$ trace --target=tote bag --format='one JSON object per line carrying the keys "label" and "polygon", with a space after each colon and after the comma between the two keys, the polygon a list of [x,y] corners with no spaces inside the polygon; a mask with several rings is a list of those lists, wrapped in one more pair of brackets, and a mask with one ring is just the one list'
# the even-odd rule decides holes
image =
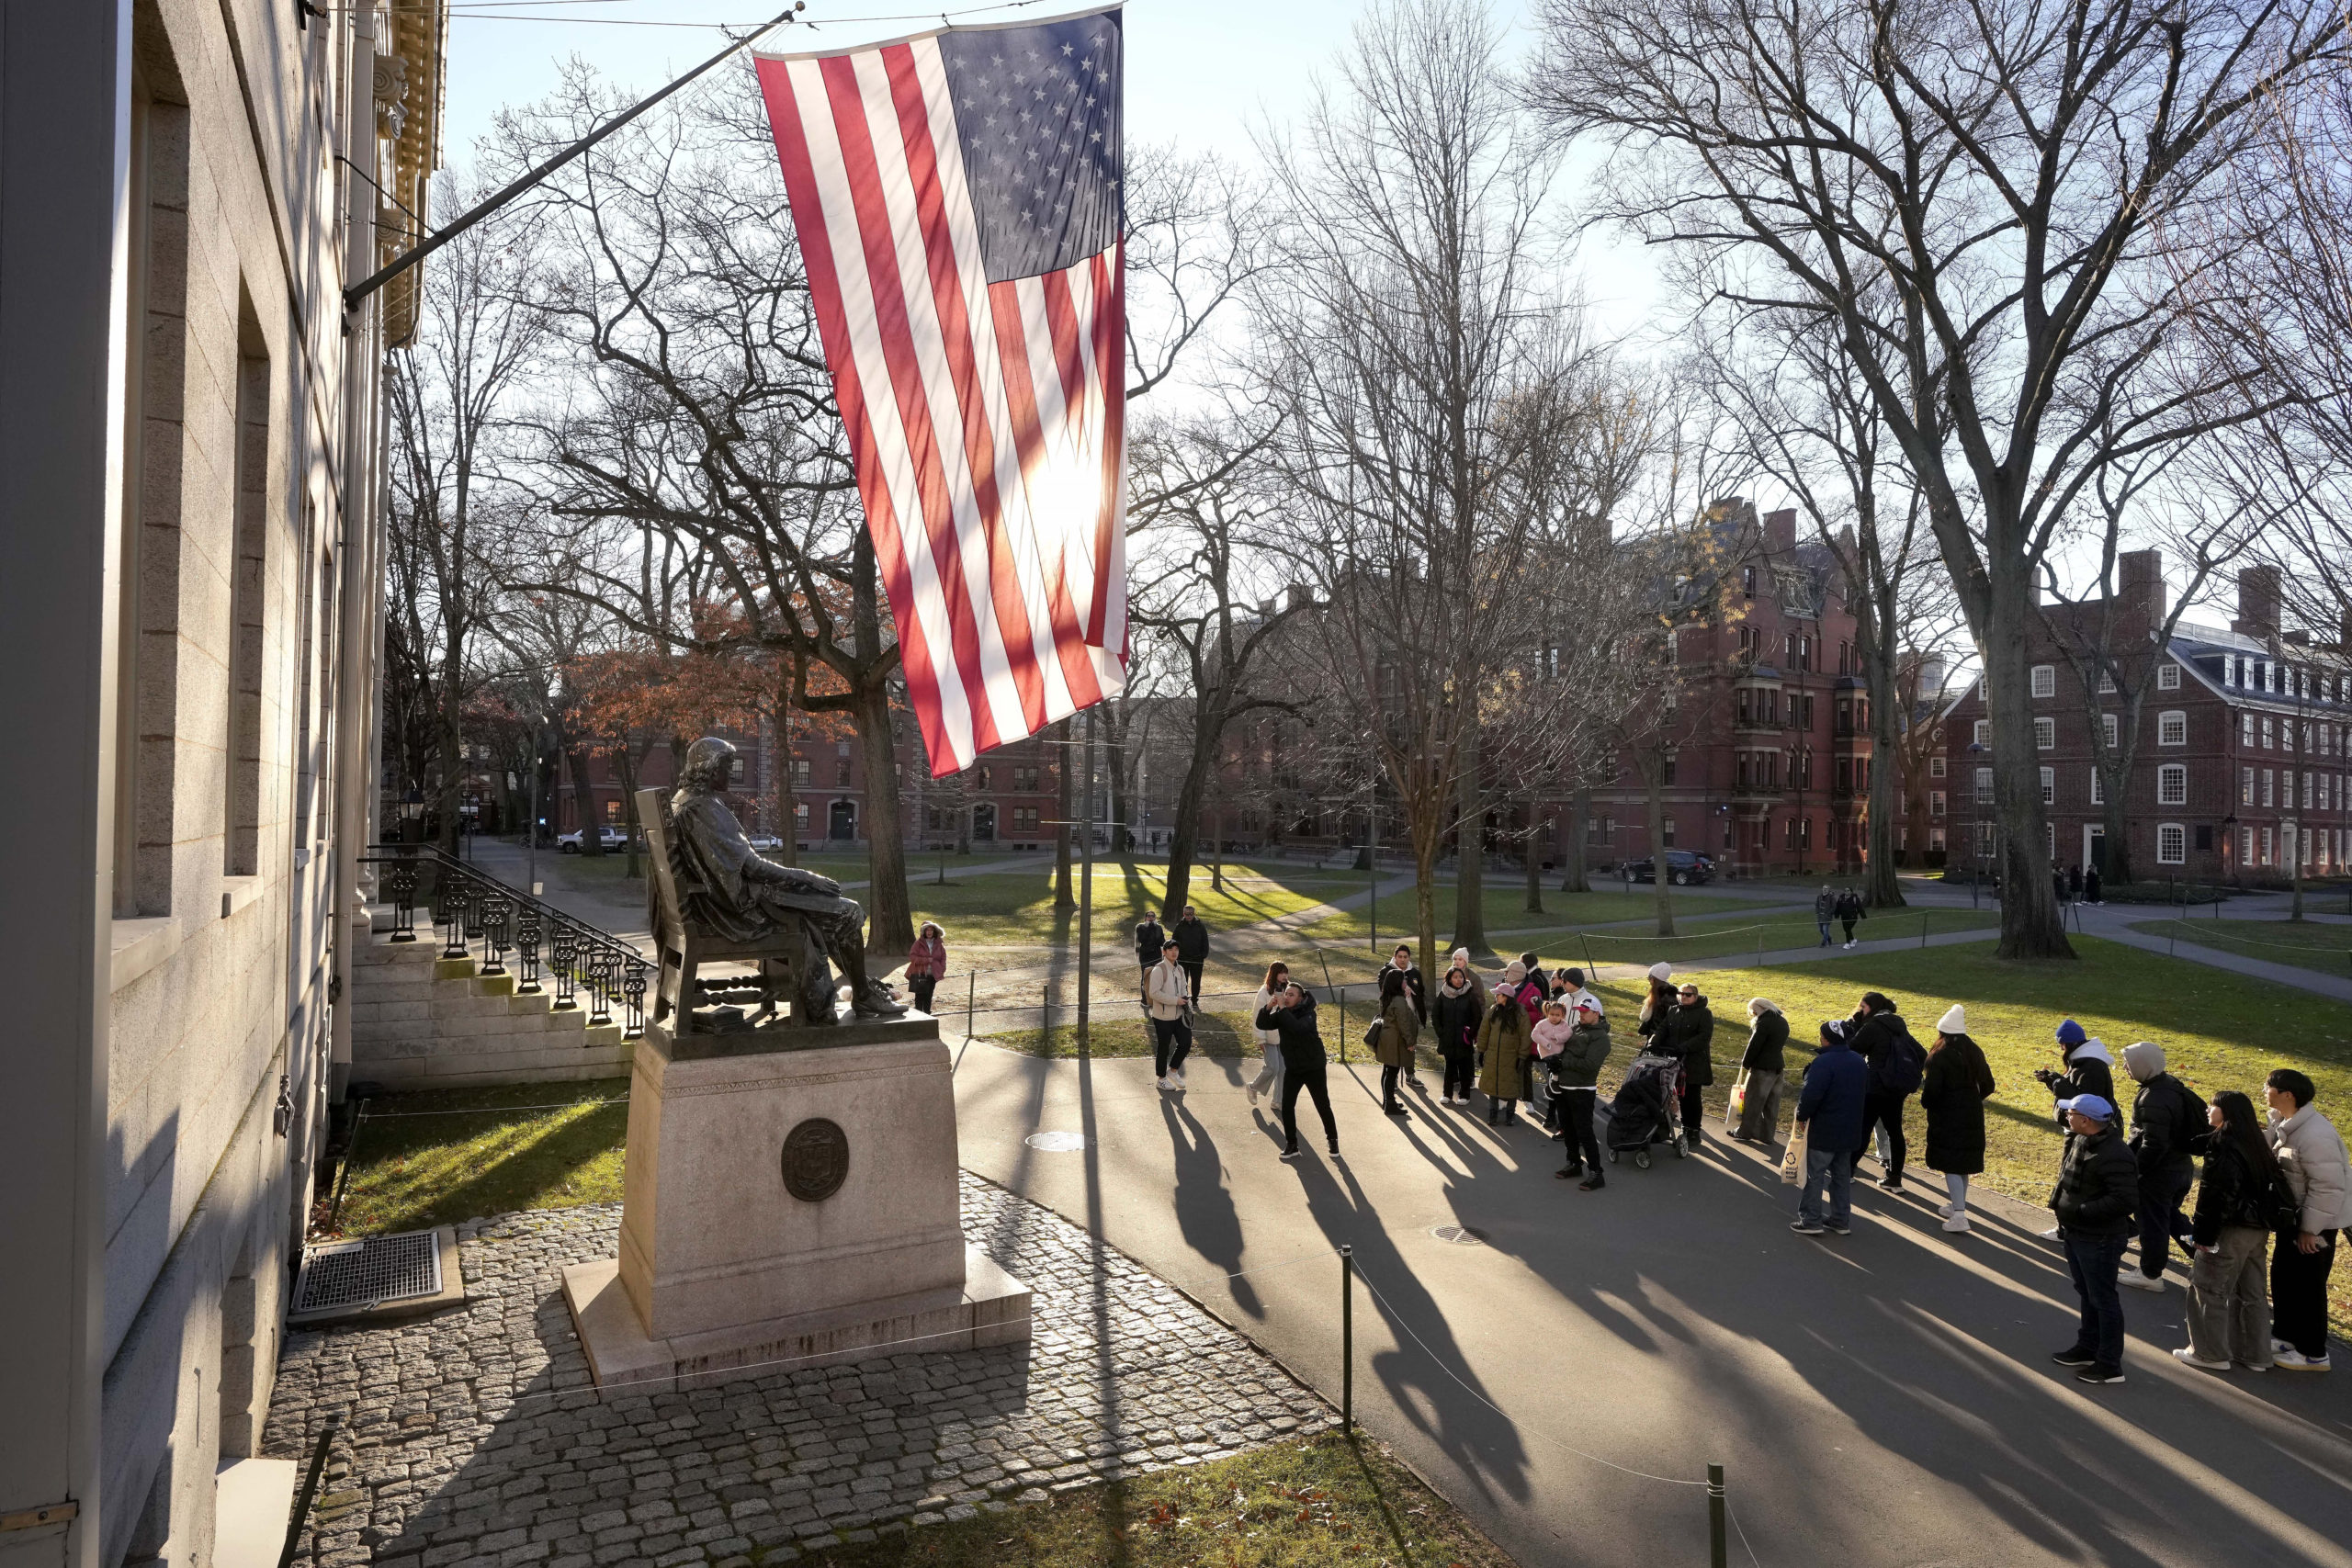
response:
{"label": "tote bag", "polygon": [[1781,1170],[1781,1181],[1787,1185],[1803,1185],[1809,1152],[1809,1128],[1801,1124],[1788,1145]]}

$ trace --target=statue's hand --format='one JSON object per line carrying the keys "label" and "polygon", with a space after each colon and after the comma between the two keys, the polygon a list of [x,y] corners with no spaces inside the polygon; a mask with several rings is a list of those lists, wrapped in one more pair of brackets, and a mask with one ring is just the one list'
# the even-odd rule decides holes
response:
{"label": "statue's hand", "polygon": [[796,868],[785,868],[786,874],[784,879],[797,890],[820,893],[829,896],[839,896],[842,892],[841,885],[835,880],[819,874]]}

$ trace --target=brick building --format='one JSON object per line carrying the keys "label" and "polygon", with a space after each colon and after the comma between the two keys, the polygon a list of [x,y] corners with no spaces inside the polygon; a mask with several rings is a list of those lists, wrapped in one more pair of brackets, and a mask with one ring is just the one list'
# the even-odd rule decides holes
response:
{"label": "brick building", "polygon": [[[2347,777],[2352,775],[2352,666],[2343,645],[2315,645],[2307,633],[2281,628],[2277,572],[2264,566],[2239,573],[2237,616],[2226,629],[2181,622],[2155,657],[2126,804],[2136,874],[2262,884],[2284,882],[2299,863],[2306,875],[2341,874],[2352,851]],[[2106,866],[2106,825],[2082,685],[2045,628],[2036,632],[2030,677],[2050,857],[2055,866]],[[1980,678],[1959,699],[1944,722],[1943,755],[1951,791],[1931,794],[1930,815],[1952,824],[1957,864],[1972,843],[1982,864],[1995,864],[1990,756],[1993,741]],[[2096,602],[2075,613],[2086,616],[2115,614],[2116,624],[2152,637],[2165,615],[2160,558],[2149,550],[2122,558],[2117,606]],[[2102,710],[2101,721],[2113,728],[2118,716]],[[2099,696],[2120,702],[2104,681]]]}

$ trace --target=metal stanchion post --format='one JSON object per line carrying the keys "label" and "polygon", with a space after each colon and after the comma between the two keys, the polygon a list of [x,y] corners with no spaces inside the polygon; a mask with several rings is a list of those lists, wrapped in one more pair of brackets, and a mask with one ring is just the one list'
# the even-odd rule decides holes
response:
{"label": "metal stanchion post", "polygon": [[972,1036],[976,1002],[976,989],[977,971],[967,972],[967,1005],[966,1035],[968,1040]]}
{"label": "metal stanchion post", "polygon": [[1707,1467],[1707,1493],[1709,1510],[1711,1568],[1727,1568],[1728,1561],[1726,1531],[1726,1497],[1724,1465],[1711,1462]]}
{"label": "metal stanchion post", "polygon": [[1342,1330],[1343,1350],[1342,1383],[1342,1433],[1352,1437],[1352,1282],[1354,1270],[1351,1246],[1343,1245],[1340,1249],[1342,1265]]}
{"label": "metal stanchion post", "polygon": [[1920,944],[1923,950],[1928,944],[1929,926],[1929,916],[1923,910],[1922,917],[1921,940]]}

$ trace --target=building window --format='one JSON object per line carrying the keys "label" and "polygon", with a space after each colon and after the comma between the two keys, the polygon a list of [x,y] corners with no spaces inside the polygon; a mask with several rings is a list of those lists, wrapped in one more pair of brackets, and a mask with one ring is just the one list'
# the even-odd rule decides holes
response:
{"label": "building window", "polygon": [[2041,803],[2046,806],[2054,805],[2054,785],[2055,769],[2045,766],[2039,769]]}
{"label": "building window", "polygon": [[2255,805],[2255,771],[2251,766],[2242,768],[2240,804],[2250,806]]}
{"label": "building window", "polygon": [[2275,774],[2273,770],[2264,769],[2261,773],[2261,805],[2266,807],[2276,806],[2275,786]]}
{"label": "building window", "polygon": [[2101,716],[2103,739],[2106,747],[2112,751],[2120,746],[2120,724],[2117,715],[2106,714]]}
{"label": "building window", "polygon": [[1947,797],[1945,792],[1939,790],[1929,792],[1929,814],[1931,818],[1941,818],[1947,815]]}
{"label": "building window", "polygon": [[2266,827],[2261,829],[2260,840],[2260,863],[2267,865],[2274,863],[2275,829]]}
{"label": "building window", "polygon": [[2182,710],[2168,710],[2160,714],[2158,724],[2158,743],[2163,746],[2183,746],[2187,744],[2187,715]]}
{"label": "building window", "polygon": [[2157,862],[2161,864],[2181,865],[2185,861],[2186,839],[2185,830],[2181,824],[2165,823],[2159,825],[2157,831]]}
{"label": "building window", "polygon": [[1012,813],[1014,832],[1018,835],[1034,836],[1040,830],[1040,813],[1037,807],[1015,807]]}
{"label": "building window", "polygon": [[1783,850],[1793,851],[1796,847],[1796,822],[1794,818],[1783,819]]}
{"label": "building window", "polygon": [[795,830],[797,834],[807,832],[809,821],[809,807],[806,802],[796,803],[794,809]]}
{"label": "building window", "polygon": [[1662,760],[1661,775],[1661,782],[1664,786],[1670,787],[1676,785],[1677,759],[1672,755],[1668,755]]}
{"label": "building window", "polygon": [[2256,744],[2255,716],[2249,712],[2241,713],[2241,745],[2250,749]]}
{"label": "building window", "polygon": [[1993,771],[1990,767],[1978,767],[1975,771],[1975,797],[1979,804],[1989,804],[1994,799]]}
{"label": "building window", "polygon": [[2180,668],[2177,663],[2167,660],[2159,667],[2157,673],[2157,688],[2161,691],[2175,691],[2180,688]]}
{"label": "building window", "polygon": [[2301,774],[2301,808],[2305,811],[2312,810],[2313,804],[2313,774],[2308,770]]}
{"label": "building window", "polygon": [[1673,848],[1676,841],[1676,826],[1674,817],[1668,816],[1662,819],[1662,837],[1664,848]]}
{"label": "building window", "polygon": [[1991,742],[1991,726],[1989,720],[1980,719],[1974,721],[1973,728],[1973,742],[1979,746],[1989,746]]}
{"label": "building window", "polygon": [[1038,770],[1035,765],[1025,766],[1016,766],[1013,771],[1013,789],[1020,792],[1035,792],[1038,786]]}
{"label": "building window", "polygon": [[2111,670],[2102,668],[2097,686],[2099,694],[2111,694],[2117,692],[2118,688]]}
{"label": "building window", "polygon": [[2055,684],[2055,675],[2054,667],[2050,665],[2035,665],[2030,670],[2030,694],[2037,699],[2054,697]]}
{"label": "building window", "polygon": [[2160,805],[2185,805],[2187,801],[2187,767],[2179,764],[2166,764],[2158,769],[2158,800]]}
{"label": "building window", "polygon": [[2255,848],[2254,829],[2250,827],[2242,827],[2240,831],[2239,858],[2241,864],[2250,863],[2254,861]]}
{"label": "building window", "polygon": [[791,772],[793,784],[797,787],[806,787],[811,783],[811,762],[806,759],[797,759],[793,761]]}
{"label": "building window", "polygon": [[2089,780],[2089,799],[2093,806],[2104,806],[2103,778],[2099,770],[2096,766],[2090,770]]}
{"label": "building window", "polygon": [[2274,719],[2267,716],[2261,719],[2260,729],[2260,745],[2262,749],[2268,750],[2275,749],[2275,733]]}
{"label": "building window", "polygon": [[1939,827],[1930,827],[1928,837],[1928,847],[1931,852],[1940,852],[1946,850],[1945,829]]}
{"label": "building window", "polygon": [[852,762],[846,758],[837,760],[836,773],[837,786],[845,787],[851,784]]}
{"label": "building window", "polygon": [[1942,778],[1946,776],[1946,758],[1939,754],[1928,758],[1928,773],[1931,778]]}
{"label": "building window", "polygon": [[2052,750],[2055,748],[2055,727],[2053,718],[2042,717],[2034,720],[2035,745],[2037,750]]}

